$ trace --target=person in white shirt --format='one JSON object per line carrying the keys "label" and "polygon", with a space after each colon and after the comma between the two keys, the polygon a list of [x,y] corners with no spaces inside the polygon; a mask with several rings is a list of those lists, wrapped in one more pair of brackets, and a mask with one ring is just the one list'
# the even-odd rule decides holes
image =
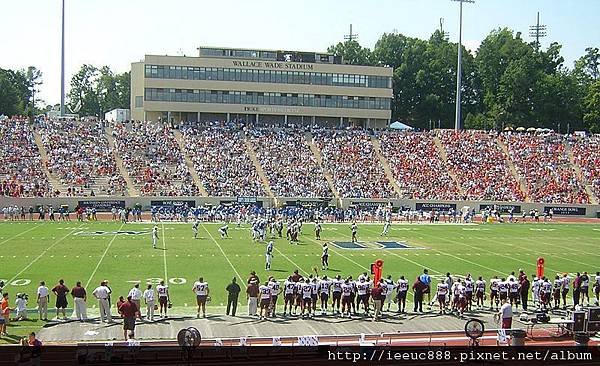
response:
{"label": "person in white shirt", "polygon": [[20,320],[27,320],[27,300],[25,294],[19,293],[18,292],[17,297],[17,298],[15,302],[15,306],[16,314],[15,320],[19,321]]}
{"label": "person in white shirt", "polygon": [[289,307],[289,312],[290,316],[292,313],[292,309],[294,302],[294,296],[296,288],[296,284],[292,280],[292,276],[289,276],[287,280],[284,283],[284,309],[283,316],[285,317],[287,313],[286,312],[288,309],[288,305]]}
{"label": "person in white shirt", "polygon": [[280,284],[276,279],[271,276],[270,276],[268,281],[268,285],[271,289],[271,294],[270,315],[271,317],[275,317],[277,303],[279,294],[282,292]]}
{"label": "person in white shirt", "polygon": [[561,293],[563,305],[563,309],[566,309],[567,305],[566,306],[566,301],[567,295],[570,289],[571,277],[566,273],[563,274],[562,283],[562,288]]}
{"label": "person in white shirt", "polygon": [[513,314],[512,307],[508,299],[504,298],[503,303],[498,314],[501,320],[501,329],[511,329],[512,325],[512,320]]}
{"label": "person in white shirt", "polygon": [[209,294],[209,290],[208,283],[204,281],[203,277],[200,277],[199,280],[194,283],[192,290],[196,295],[197,305],[198,305],[197,314],[197,318],[201,317],[200,316],[200,312],[202,309],[203,317],[206,318],[206,304],[207,298]]}
{"label": "person in white shirt", "polygon": [[336,314],[334,313],[340,314],[340,310],[342,290],[342,286],[343,282],[340,275],[337,275],[335,279],[332,280],[331,289],[332,287],[332,306],[334,314]]}
{"label": "person in white shirt", "polygon": [[268,315],[271,302],[271,289],[269,285],[268,281],[265,281],[263,285],[259,286],[260,305],[259,316],[261,320],[265,320]]}
{"label": "person in white shirt", "polygon": [[444,314],[445,313],[446,303],[446,296],[448,296],[448,292],[449,292],[448,286],[443,279],[437,285],[437,291],[436,295],[440,310],[439,312],[440,314]]}
{"label": "person in white shirt", "polygon": [[129,297],[131,297],[131,301],[137,306],[138,310],[138,316],[140,320],[141,318],[141,306],[140,308],[142,294],[141,290],[139,288],[140,284],[136,283],[133,288],[129,291],[128,296]]}
{"label": "person in white shirt", "polygon": [[406,277],[402,276],[397,280],[396,289],[398,305],[398,309],[397,312],[400,313],[404,313],[405,311],[406,303],[406,299],[408,291],[408,286],[409,288],[408,281],[404,278]]}
{"label": "person in white shirt", "polygon": [[45,282],[41,281],[39,286],[37,290],[37,298],[39,318],[41,320],[47,321],[48,311],[49,293],[50,293],[49,289],[45,286]]}
{"label": "person in white shirt", "polygon": [[595,296],[595,304],[597,307],[600,303],[600,271],[598,271],[597,273],[596,271],[595,281],[593,287],[594,292]]}
{"label": "person in white shirt", "polygon": [[147,289],[144,291],[143,296],[146,306],[147,309],[146,320],[153,321],[154,317],[155,305],[155,294],[151,284],[148,284]]}
{"label": "person in white shirt", "polygon": [[102,281],[99,287],[96,288],[92,293],[95,298],[98,299],[100,312],[101,322],[107,321],[108,323],[112,323],[112,319],[110,307],[109,302],[109,298],[111,291],[106,285],[106,281]]}
{"label": "person in white shirt", "polygon": [[[311,308],[313,289],[309,279],[307,278],[303,284],[302,282],[300,289],[302,296],[302,308],[301,312],[302,314],[302,318],[306,317],[311,317]],[[305,314],[306,311],[306,316]]]}

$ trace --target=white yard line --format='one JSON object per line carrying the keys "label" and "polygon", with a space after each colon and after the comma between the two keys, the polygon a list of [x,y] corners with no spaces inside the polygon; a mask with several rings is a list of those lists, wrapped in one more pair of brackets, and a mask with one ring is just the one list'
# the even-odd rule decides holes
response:
{"label": "white yard line", "polygon": [[[98,269],[113,243],[119,234],[118,233],[113,236],[113,237],[108,244],[104,252],[93,271],[85,285],[85,288],[87,288],[91,282],[96,273]],[[125,224],[123,222],[117,231],[120,231]]]}
{"label": "white yard line", "polygon": [[46,223],[41,223],[43,224],[35,224],[34,227],[31,228],[27,230],[19,232],[19,233],[11,237],[0,242],[0,245],[2,245],[15,239],[22,235],[39,227],[45,224]]}
{"label": "white yard line", "polygon": [[275,244],[273,247],[278,254],[280,255],[295,266],[295,267],[303,272],[308,275],[312,274],[311,273],[304,270],[303,268],[293,261],[287,256],[282,252],[275,247]]}
{"label": "white yard line", "polygon": [[216,240],[204,224],[200,224],[203,228],[208,234],[211,239],[217,246],[223,255],[226,260],[229,264],[245,288],[247,288],[246,282],[229,259],[218,242]]}
{"label": "white yard line", "polygon": [[162,236],[163,248],[163,252],[164,272],[164,281],[167,282],[168,282],[167,266],[166,253],[166,247],[165,234],[164,223],[161,223],[162,229]]}
{"label": "white yard line", "polygon": [[[13,281],[24,272],[27,270],[34,264],[49,251],[53,248],[58,244],[68,237],[73,234],[73,231],[70,231],[70,232],[56,241],[50,246],[43,250],[41,254],[39,255],[20,271],[7,282],[7,285],[11,283]],[[79,225],[79,227],[81,226],[83,225]]]}

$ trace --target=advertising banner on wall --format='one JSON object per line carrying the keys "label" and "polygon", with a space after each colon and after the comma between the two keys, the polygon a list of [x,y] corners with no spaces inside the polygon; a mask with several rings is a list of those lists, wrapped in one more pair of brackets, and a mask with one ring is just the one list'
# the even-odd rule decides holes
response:
{"label": "advertising banner on wall", "polygon": [[113,207],[118,209],[125,208],[125,200],[78,200],[78,206],[84,208],[95,208],[99,212],[110,212]]}
{"label": "advertising banner on wall", "polygon": [[457,206],[456,204],[451,203],[429,202],[417,202],[416,205],[416,209],[417,211],[421,210],[425,211],[436,210],[446,211],[450,209],[456,210]]}
{"label": "advertising banner on wall", "polygon": [[505,204],[480,204],[479,209],[481,211],[487,208],[499,210],[502,213],[509,213],[509,212],[511,208],[513,209],[513,213],[517,214],[522,212],[522,210],[521,205]]}
{"label": "advertising banner on wall", "polygon": [[178,208],[183,206],[194,207],[196,206],[196,201],[194,200],[152,200],[149,204],[153,207]]}
{"label": "advertising banner on wall", "polygon": [[584,207],[577,207],[555,206],[545,206],[544,208],[544,212],[549,212],[551,208],[553,212],[553,215],[562,216],[585,216],[586,214],[586,208]]}

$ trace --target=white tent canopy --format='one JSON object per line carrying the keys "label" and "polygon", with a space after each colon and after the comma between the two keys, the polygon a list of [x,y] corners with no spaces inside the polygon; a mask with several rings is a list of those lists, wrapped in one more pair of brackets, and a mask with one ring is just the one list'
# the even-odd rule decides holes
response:
{"label": "white tent canopy", "polygon": [[409,131],[414,130],[414,128],[399,121],[396,121],[389,125],[389,127],[392,129],[404,131]]}

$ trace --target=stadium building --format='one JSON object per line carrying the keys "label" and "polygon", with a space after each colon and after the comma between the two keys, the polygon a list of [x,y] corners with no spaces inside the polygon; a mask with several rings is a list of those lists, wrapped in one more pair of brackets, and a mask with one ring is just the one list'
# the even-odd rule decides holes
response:
{"label": "stadium building", "polygon": [[170,121],[176,123],[180,121],[195,122],[241,119],[261,125],[281,124],[339,126],[387,127],[391,119],[392,78],[393,69],[388,67],[359,66],[343,64],[342,58],[326,53],[200,47],[198,57],[146,55],[143,61],[132,63],[131,74],[131,115],[134,120]]}

